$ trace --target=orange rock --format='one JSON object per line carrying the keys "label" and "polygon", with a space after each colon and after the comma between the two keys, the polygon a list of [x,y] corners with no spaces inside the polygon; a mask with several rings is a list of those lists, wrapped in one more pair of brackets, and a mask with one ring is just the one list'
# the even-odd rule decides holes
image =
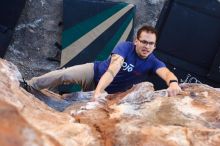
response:
{"label": "orange rock", "polygon": [[0,60],[0,91],[0,146],[6,146],[23,145],[27,143],[30,145],[43,145],[52,146],[56,145],[69,146],[113,146],[117,145],[126,146],[220,146],[220,91],[207,85],[199,84],[182,84],[183,93],[174,97],[168,97],[166,90],[154,91],[152,84],[147,82],[138,84],[131,89],[123,93],[108,95],[106,103],[92,102],[88,102],[93,92],[80,92],[62,96],[47,90],[40,91],[40,94],[33,95],[20,88],[18,80],[22,76],[14,65],[4,60]]}
{"label": "orange rock", "polygon": [[37,130],[28,123],[25,120],[19,113],[16,108],[11,105],[7,104],[6,102],[0,101],[0,124],[1,122],[0,129],[0,145],[3,146],[16,146],[35,145],[43,145],[60,146],[60,145],[56,140],[49,136],[45,134],[43,134]]}

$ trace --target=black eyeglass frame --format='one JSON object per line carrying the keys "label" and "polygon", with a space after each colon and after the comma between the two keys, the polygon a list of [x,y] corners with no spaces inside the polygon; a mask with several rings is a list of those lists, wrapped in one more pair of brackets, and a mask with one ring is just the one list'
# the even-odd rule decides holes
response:
{"label": "black eyeglass frame", "polygon": [[139,41],[143,44],[147,46],[149,43],[150,46],[154,46],[155,44],[155,42],[149,42],[145,40],[141,40],[138,38]]}

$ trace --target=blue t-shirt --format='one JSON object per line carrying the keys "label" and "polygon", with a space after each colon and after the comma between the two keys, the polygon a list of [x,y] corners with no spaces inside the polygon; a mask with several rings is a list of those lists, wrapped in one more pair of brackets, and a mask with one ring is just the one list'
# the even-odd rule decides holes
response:
{"label": "blue t-shirt", "polygon": [[[140,58],[137,54],[135,50],[135,46],[134,43],[130,42],[121,42],[113,49],[112,54],[117,54],[123,57],[124,58],[124,62],[120,70],[115,77],[111,83],[105,90],[109,93],[114,93],[124,91],[132,87],[133,85],[143,81],[146,79],[147,74],[151,73],[155,73],[158,68],[165,67],[165,64],[154,56],[152,53],[145,59]],[[105,73],[109,66],[111,57],[104,61],[95,61],[94,64],[94,80],[96,84],[97,84],[104,73]]]}

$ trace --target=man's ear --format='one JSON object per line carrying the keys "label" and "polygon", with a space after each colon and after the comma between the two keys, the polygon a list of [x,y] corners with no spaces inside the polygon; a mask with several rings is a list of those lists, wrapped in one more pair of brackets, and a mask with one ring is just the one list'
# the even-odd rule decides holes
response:
{"label": "man's ear", "polygon": [[137,45],[138,39],[136,37],[134,40],[134,44]]}
{"label": "man's ear", "polygon": [[154,51],[156,48],[156,42],[154,45]]}

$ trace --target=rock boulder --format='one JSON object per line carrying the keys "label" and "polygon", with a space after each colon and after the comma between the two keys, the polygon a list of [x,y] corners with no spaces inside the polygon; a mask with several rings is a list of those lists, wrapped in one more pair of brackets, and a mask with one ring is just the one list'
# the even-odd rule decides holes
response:
{"label": "rock boulder", "polygon": [[168,97],[166,90],[154,91],[153,84],[146,82],[135,85],[132,89],[122,93],[107,95],[97,102],[90,102],[89,100],[93,92],[81,92],[65,95],[59,95],[47,90],[38,91],[40,94],[32,94],[27,92],[19,86],[19,80],[21,80],[21,75],[16,66],[5,60],[0,60],[0,117],[0,145],[3,146],[42,146],[100,146],[220,146],[220,91],[207,85],[201,84],[181,84],[182,92],[178,95],[174,97]]}

